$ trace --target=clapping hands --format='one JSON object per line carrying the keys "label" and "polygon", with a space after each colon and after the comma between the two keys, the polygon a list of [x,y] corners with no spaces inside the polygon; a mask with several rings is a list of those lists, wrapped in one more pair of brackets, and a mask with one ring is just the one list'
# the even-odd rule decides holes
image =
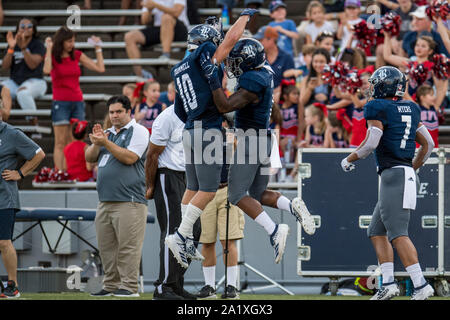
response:
{"label": "clapping hands", "polygon": [[92,144],[99,146],[104,146],[108,140],[109,132],[107,133],[104,132],[100,124],[95,124],[94,126],[91,134],[89,134],[89,138]]}

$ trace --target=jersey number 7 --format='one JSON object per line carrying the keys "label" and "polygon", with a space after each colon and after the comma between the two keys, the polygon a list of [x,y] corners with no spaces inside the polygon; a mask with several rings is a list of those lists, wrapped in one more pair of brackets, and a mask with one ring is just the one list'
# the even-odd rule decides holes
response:
{"label": "jersey number 7", "polygon": [[406,125],[403,137],[401,141],[400,147],[401,149],[405,149],[406,147],[406,143],[410,134],[411,124],[411,116],[409,115],[402,115],[401,118],[402,122],[406,122]]}

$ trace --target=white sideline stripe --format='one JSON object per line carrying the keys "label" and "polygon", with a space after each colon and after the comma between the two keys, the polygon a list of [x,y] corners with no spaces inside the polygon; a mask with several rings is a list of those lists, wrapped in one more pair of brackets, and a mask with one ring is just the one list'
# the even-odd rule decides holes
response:
{"label": "white sideline stripe", "polygon": [[[160,178],[161,183],[161,187],[163,194],[164,202],[166,209],[166,215],[167,223],[166,228],[165,239],[169,234],[169,224],[170,214],[168,200],[167,195],[165,191],[165,183],[166,175],[161,173]],[[158,291],[162,290],[162,285],[163,283],[167,283],[167,280],[169,272],[169,248],[165,242],[164,243],[164,268],[165,276],[163,281],[161,285],[159,286],[158,287]]]}

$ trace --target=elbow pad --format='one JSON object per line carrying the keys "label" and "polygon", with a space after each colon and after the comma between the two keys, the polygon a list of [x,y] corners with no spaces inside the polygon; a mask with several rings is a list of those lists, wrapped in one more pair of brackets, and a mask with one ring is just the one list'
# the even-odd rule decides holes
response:
{"label": "elbow pad", "polygon": [[423,125],[422,125],[415,131],[423,135],[427,141],[428,148],[427,152],[424,157],[423,162],[424,164],[430,156],[432,152],[435,145],[433,140],[427,128]]}
{"label": "elbow pad", "polygon": [[368,156],[375,150],[378,145],[383,134],[383,130],[380,129],[376,127],[369,127],[368,130],[368,135],[367,139],[362,147],[356,151],[355,152],[360,159],[364,159]]}

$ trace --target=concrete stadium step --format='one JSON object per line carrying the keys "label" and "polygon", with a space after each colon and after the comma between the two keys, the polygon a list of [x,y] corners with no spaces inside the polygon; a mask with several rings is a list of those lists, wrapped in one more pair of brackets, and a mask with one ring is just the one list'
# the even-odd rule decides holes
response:
{"label": "concrete stadium step", "polygon": [[54,143],[54,138],[52,137],[43,137],[41,138],[35,138],[34,140],[42,149],[46,155],[46,157],[49,153],[53,153]]}
{"label": "concrete stadium step", "polygon": [[93,93],[100,93],[114,95],[121,94],[122,92],[122,85],[118,83],[101,83],[97,84],[81,84],[81,88],[82,92],[86,94]]}
{"label": "concrete stadium step", "polygon": [[[81,8],[85,5],[83,1],[65,1],[61,0],[29,1],[11,1],[4,1],[3,6],[4,10],[25,10],[24,8],[31,10],[37,10],[52,9],[65,10],[68,6],[72,4],[77,5]],[[121,0],[104,0],[102,1],[91,1],[92,5],[92,9],[101,9],[100,6],[103,2],[103,9],[120,9]]]}

